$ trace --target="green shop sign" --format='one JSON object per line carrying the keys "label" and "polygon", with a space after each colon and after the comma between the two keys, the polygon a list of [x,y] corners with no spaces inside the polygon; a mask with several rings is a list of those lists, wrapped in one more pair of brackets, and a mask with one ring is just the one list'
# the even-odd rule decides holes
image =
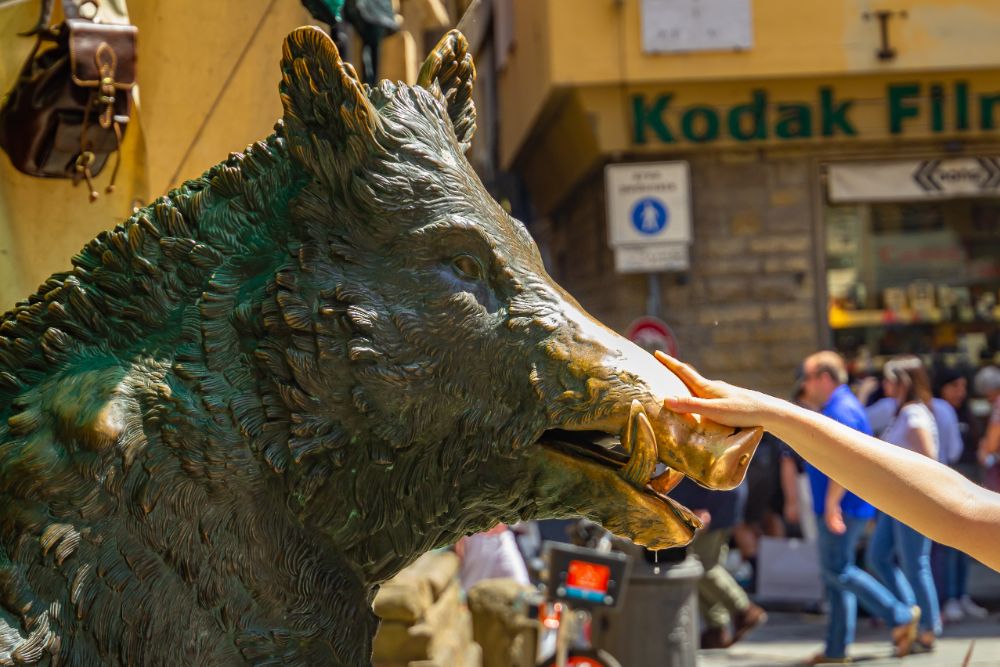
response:
{"label": "green shop sign", "polygon": [[[745,103],[726,108],[704,105],[674,108],[673,92],[651,97],[640,94],[632,96],[633,126],[633,141],[638,144],[648,143],[651,139],[664,143],[709,143],[724,138],[742,142],[807,139],[819,137],[858,136],[858,130],[852,118],[855,99],[838,97],[832,87],[824,86],[818,89],[815,102],[795,101],[772,103],[766,90],[753,90]],[[897,83],[887,85],[885,100],[886,127],[889,135],[903,135],[916,121],[927,125],[933,133],[974,130],[987,131],[996,129],[1000,123],[1000,92],[973,95],[967,82],[958,81],[951,85],[950,96],[943,84]]]}

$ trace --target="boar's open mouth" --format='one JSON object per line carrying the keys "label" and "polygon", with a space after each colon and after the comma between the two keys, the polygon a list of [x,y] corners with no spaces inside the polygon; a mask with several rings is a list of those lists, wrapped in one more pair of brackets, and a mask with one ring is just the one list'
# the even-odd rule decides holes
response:
{"label": "boar's open mouth", "polygon": [[733,430],[655,407],[648,411],[640,401],[632,400],[627,416],[591,425],[546,430],[537,441],[541,455],[553,470],[546,491],[558,491],[560,499],[579,514],[599,521],[607,528],[640,544],[656,549],[687,544],[701,526],[699,519],[689,510],[666,495],[687,475],[707,488],[731,489],[742,481],[751,456],[762,434],[761,429]]}
{"label": "boar's open mouth", "polygon": [[572,456],[588,459],[617,470],[624,468],[628,461],[628,455],[623,449],[619,438],[600,431],[572,431],[560,429],[552,429],[544,432],[538,443],[564,452]]}
{"label": "boar's open mouth", "polygon": [[[621,438],[601,431],[574,431],[559,429],[552,429],[544,432],[539,441],[540,444],[578,459],[588,460],[621,473],[628,467],[631,459],[628,451],[623,447]],[[654,467],[647,479],[643,481],[641,477],[630,480],[639,487],[648,486],[650,491],[666,495],[684,476],[662,465]]]}

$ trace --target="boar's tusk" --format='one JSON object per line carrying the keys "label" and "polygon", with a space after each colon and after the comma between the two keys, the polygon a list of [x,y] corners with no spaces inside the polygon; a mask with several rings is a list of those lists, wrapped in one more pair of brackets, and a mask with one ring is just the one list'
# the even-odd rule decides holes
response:
{"label": "boar's tusk", "polygon": [[643,489],[649,481],[654,471],[657,461],[657,451],[656,438],[652,426],[641,403],[637,400],[632,400],[629,417],[622,438],[623,446],[631,457],[620,473],[622,477],[638,488]]}

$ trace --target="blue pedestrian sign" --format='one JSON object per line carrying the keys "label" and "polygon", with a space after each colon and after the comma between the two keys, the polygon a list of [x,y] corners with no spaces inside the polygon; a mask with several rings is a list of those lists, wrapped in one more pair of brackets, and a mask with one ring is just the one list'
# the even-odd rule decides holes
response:
{"label": "blue pedestrian sign", "polygon": [[645,197],[634,202],[630,213],[630,217],[633,227],[643,235],[656,235],[666,227],[669,219],[668,209],[663,201],[654,197]]}
{"label": "blue pedestrian sign", "polygon": [[605,167],[608,241],[615,252],[615,268],[620,273],[682,271],[689,269],[689,247],[692,242],[691,207],[689,165],[682,161],[610,164]]}

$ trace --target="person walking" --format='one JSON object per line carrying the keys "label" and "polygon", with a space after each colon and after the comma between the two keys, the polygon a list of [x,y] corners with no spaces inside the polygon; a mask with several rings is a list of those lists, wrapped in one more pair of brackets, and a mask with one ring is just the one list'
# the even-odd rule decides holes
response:
{"label": "person walking", "polygon": [[[910,653],[920,615],[919,609],[902,601],[855,563],[857,544],[868,522],[876,514],[873,507],[832,480],[807,461],[806,466],[813,497],[813,510],[817,516],[820,565],[830,605],[825,651],[813,657],[809,664],[849,662],[847,648],[854,638],[858,601],[875,616],[884,620],[891,627],[896,656],[902,656]],[[803,402],[818,409],[823,415],[870,436],[871,430],[861,405],[846,385],[847,373],[843,359],[834,351],[822,351],[805,358],[801,380]]]}
{"label": "person walking", "polygon": [[988,366],[979,370],[974,379],[974,387],[978,395],[986,398],[991,403],[991,410],[985,433],[979,443],[977,456],[980,464],[983,468],[984,486],[994,492],[1000,492],[1000,369],[995,366]]}
{"label": "person walking", "polygon": [[751,602],[746,592],[724,567],[728,553],[728,543],[746,500],[746,483],[730,491],[711,491],[686,478],[670,494],[671,498],[685,506],[693,508],[706,525],[705,529],[697,534],[687,549],[701,562],[704,572],[697,585],[699,603],[703,624],[700,648],[707,649],[727,648],[744,637],[749,632],[766,622],[767,615],[763,608]]}
{"label": "person walking", "polygon": [[[939,604],[930,564],[931,540],[905,524],[884,513],[879,513],[866,555],[869,567],[889,590],[898,598],[910,605],[917,604],[921,611],[917,643],[926,650],[932,649],[936,638],[941,632],[941,620]],[[919,357],[907,356],[894,359],[885,364],[884,375],[887,382],[887,391],[899,407],[894,419],[881,436],[884,441],[937,460],[940,446],[937,425],[931,409],[931,391],[927,373]]]}
{"label": "person walking", "polygon": [[[933,409],[941,437],[942,449],[940,460],[973,481],[978,479],[976,456],[978,437],[968,405],[968,381],[964,369],[943,367],[935,373],[935,397],[933,401]],[[936,576],[939,598],[942,602],[942,619],[946,622],[958,622],[967,617],[982,619],[988,616],[988,611],[972,600],[967,591],[969,568],[969,557],[957,549],[936,542],[932,548],[932,564],[939,566],[940,577]],[[950,432],[952,440],[957,437],[957,447],[950,450],[945,443]]]}
{"label": "person walking", "polygon": [[784,501],[780,473],[782,443],[769,434],[764,434],[748,467],[744,481],[746,500],[732,532],[733,541],[745,563],[749,564],[752,573],[748,588],[750,594],[756,594],[759,569],[757,560],[758,548],[762,536],[785,538],[785,529],[782,519]]}

